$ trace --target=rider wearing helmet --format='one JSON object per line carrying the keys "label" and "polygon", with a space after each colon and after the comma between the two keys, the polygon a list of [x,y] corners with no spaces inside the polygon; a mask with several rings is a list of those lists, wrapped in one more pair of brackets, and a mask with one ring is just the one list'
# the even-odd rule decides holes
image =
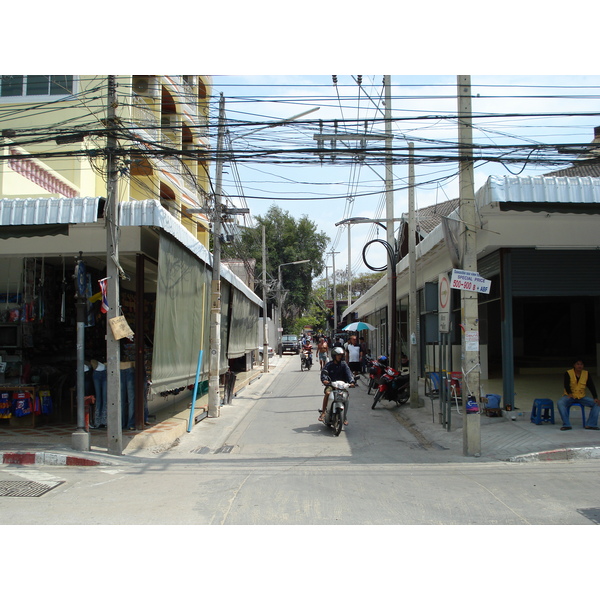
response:
{"label": "rider wearing helmet", "polygon": [[[321,381],[326,386],[323,400],[322,409],[319,421],[323,421],[325,413],[327,409],[327,401],[329,394],[333,388],[329,385],[333,381],[343,381],[348,383],[355,384],[355,379],[350,369],[347,364],[343,359],[345,353],[343,348],[335,347],[332,351],[332,360],[326,364],[324,368],[321,372]],[[349,425],[346,419],[343,425]]]}

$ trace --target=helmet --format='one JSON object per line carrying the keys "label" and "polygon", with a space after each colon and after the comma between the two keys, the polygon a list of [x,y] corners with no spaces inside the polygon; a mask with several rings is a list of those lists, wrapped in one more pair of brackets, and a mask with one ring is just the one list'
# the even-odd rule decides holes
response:
{"label": "helmet", "polygon": [[379,363],[386,364],[387,366],[388,359],[385,355],[381,355],[377,360]]}
{"label": "helmet", "polygon": [[344,350],[343,349],[339,347],[334,347],[331,353],[333,359],[336,355],[342,355],[344,354]]}

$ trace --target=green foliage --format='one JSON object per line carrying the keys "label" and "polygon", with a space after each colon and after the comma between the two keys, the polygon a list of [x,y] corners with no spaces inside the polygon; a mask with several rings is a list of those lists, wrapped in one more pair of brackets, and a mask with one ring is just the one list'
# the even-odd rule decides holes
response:
{"label": "green foliage", "polygon": [[[262,281],[258,273],[262,273],[262,228],[265,226],[268,296],[273,299],[279,273],[279,265],[286,265],[281,268],[281,290],[287,290],[282,307],[282,321],[284,332],[288,329],[294,320],[301,316],[310,306],[313,277],[323,271],[325,265],[324,258],[329,239],[325,232],[317,232],[315,223],[309,220],[306,214],[298,220],[276,205],[272,205],[265,215],[255,217],[257,227],[245,229],[239,242],[232,246],[223,248],[223,256],[229,258],[252,258],[256,260],[257,285],[256,293],[262,296]],[[307,264],[290,265],[286,264],[301,260],[310,260]]]}

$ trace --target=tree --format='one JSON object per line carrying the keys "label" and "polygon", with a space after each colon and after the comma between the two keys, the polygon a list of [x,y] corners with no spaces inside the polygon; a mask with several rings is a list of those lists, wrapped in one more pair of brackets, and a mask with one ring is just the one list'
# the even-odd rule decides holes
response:
{"label": "tree", "polygon": [[[301,260],[310,260],[307,264],[289,265],[281,269],[281,286],[286,292],[282,308],[282,322],[284,330],[310,306],[313,276],[322,272],[325,266],[324,259],[326,249],[330,240],[324,232],[317,232],[316,225],[305,215],[298,220],[276,205],[272,205],[264,216],[254,217],[258,225],[254,228],[247,228],[243,230],[240,240],[230,246],[224,246],[223,252],[224,258],[254,258],[257,265],[262,265],[262,228],[264,224],[267,253],[267,279],[270,280],[269,295],[273,298],[280,265]],[[262,295],[262,279],[257,276],[256,291],[258,295]]]}

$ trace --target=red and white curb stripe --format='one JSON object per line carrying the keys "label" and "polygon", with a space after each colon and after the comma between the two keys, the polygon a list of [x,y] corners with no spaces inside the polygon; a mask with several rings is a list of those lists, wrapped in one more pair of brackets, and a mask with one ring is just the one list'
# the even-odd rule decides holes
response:
{"label": "red and white curb stripe", "polygon": [[0,452],[0,464],[40,465],[73,466],[98,466],[104,464],[96,460],[50,452]]}
{"label": "red and white curb stripe", "polygon": [[559,449],[548,451],[537,452],[513,457],[508,460],[511,462],[542,462],[559,461],[585,459],[596,459],[600,458],[600,447],[583,447],[579,448],[571,448]]}

